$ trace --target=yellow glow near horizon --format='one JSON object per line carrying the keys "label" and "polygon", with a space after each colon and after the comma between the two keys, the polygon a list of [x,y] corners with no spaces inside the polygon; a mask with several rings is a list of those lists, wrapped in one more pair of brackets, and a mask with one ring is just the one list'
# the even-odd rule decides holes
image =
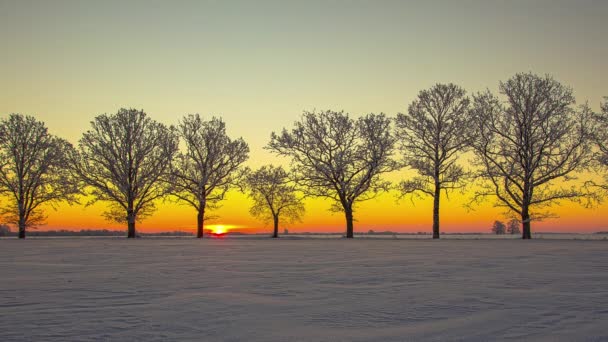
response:
{"label": "yellow glow near horizon", "polygon": [[223,234],[227,232],[227,228],[223,225],[215,225],[211,227],[210,228],[213,234]]}

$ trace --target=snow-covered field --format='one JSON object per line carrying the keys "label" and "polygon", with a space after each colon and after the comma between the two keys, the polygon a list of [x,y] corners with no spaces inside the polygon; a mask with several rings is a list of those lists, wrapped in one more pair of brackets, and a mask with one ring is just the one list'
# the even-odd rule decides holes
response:
{"label": "snow-covered field", "polygon": [[440,241],[401,239],[210,239],[206,240],[150,238],[127,240],[123,238],[39,238],[26,240],[0,239],[0,341],[85,341],[96,340],[128,341],[187,340],[210,341],[384,341],[439,340],[492,341],[499,340],[608,341],[608,242],[580,240],[444,240]]}

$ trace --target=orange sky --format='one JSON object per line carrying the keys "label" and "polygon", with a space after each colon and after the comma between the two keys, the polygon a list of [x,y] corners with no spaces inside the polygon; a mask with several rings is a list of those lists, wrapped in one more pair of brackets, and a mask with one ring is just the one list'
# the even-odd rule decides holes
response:
{"label": "orange sky", "polygon": [[[432,220],[432,203],[429,199],[412,201],[407,198],[397,201],[395,193],[386,193],[374,199],[361,203],[355,213],[355,231],[360,232],[389,230],[403,232],[430,232]],[[495,219],[507,221],[502,215],[503,211],[488,204],[475,207],[472,212],[464,207],[470,197],[470,193],[452,193],[448,202],[444,196],[441,211],[442,232],[488,232]],[[564,204],[553,209],[560,217],[533,224],[534,231],[569,232],[591,232],[606,230],[607,204],[589,210],[577,204]],[[124,229],[121,225],[105,221],[100,214],[104,208],[100,203],[90,207],[76,206],[61,206],[58,211],[49,210],[48,225],[41,229],[102,229]],[[230,191],[222,208],[211,212],[219,217],[208,222],[209,225],[224,225],[232,230],[247,232],[259,232],[270,231],[272,227],[251,217],[248,212],[251,202],[242,194],[236,191]],[[345,226],[343,214],[329,211],[331,201],[320,199],[307,199],[306,204],[307,212],[302,222],[282,226],[281,231],[285,227],[292,232],[343,232]],[[173,203],[160,203],[158,212],[137,226],[143,231],[194,231],[196,223],[196,211],[190,207]]]}

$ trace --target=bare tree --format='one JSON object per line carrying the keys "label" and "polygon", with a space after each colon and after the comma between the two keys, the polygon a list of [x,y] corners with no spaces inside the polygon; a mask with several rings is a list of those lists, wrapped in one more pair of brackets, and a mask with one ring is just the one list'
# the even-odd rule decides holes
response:
{"label": "bare tree", "polygon": [[589,144],[591,127],[590,112],[589,107],[583,107],[576,111],[573,107],[575,101],[571,89],[564,86],[549,76],[542,77],[529,73],[520,73],[507,81],[500,83],[500,91],[505,97],[505,103],[487,91],[474,96],[473,111],[478,138],[472,144],[477,158],[476,163],[481,169],[479,176],[484,181],[484,185],[476,194],[477,201],[489,195],[497,198],[497,205],[505,208],[521,217],[523,239],[531,239],[531,221],[540,219],[550,214],[542,210],[561,200],[580,200],[585,194],[584,188],[575,183],[568,181],[573,179],[575,172],[586,168],[590,161]]}
{"label": "bare tree", "polygon": [[228,137],[226,133],[225,123],[219,118],[214,117],[208,121],[202,120],[200,116],[198,114],[185,116],[179,124],[179,135],[185,141],[187,149],[185,153],[179,153],[172,168],[172,194],[182,201],[194,207],[197,211],[197,237],[202,239],[204,221],[208,218],[205,213],[206,209],[216,208],[218,202],[224,199],[226,192],[237,182],[241,175],[238,171],[240,167],[248,158],[249,148],[246,142],[241,138],[233,140]]}
{"label": "bare tree", "polygon": [[507,233],[510,234],[514,235],[517,234],[521,234],[520,226],[520,222],[516,219],[513,219],[509,221],[507,225]]}
{"label": "bare tree", "polygon": [[390,183],[380,180],[380,174],[396,170],[397,164],[389,158],[394,149],[395,141],[390,130],[390,119],[383,114],[369,114],[356,120],[352,119],[344,112],[325,111],[323,112],[304,112],[301,121],[295,123],[295,127],[290,131],[284,129],[281,134],[272,133],[271,140],[267,148],[279,155],[291,157],[296,180],[303,188],[307,195],[325,197],[335,200],[333,210],[343,210],[346,220],[346,238],[353,238],[353,215],[355,203],[372,198],[381,191],[388,189]]}
{"label": "bare tree", "polygon": [[12,114],[0,122],[0,192],[9,197],[9,202],[0,212],[4,218],[5,222],[17,225],[19,238],[26,238],[26,228],[42,224],[46,217],[41,207],[44,203],[53,206],[62,201],[75,202],[75,196],[79,191],[69,169],[68,156],[74,148],[67,141],[49,134],[47,129],[43,122],[37,121],[34,117],[17,114]]}
{"label": "bare tree", "polygon": [[10,236],[12,232],[10,226],[5,224],[0,224],[0,236]]}
{"label": "bare tree", "polygon": [[418,172],[418,176],[410,180],[402,181],[398,187],[402,195],[409,194],[422,194],[431,196],[433,200],[433,238],[440,238],[439,214],[441,194],[442,190],[447,194],[450,190],[462,187],[466,174],[462,166],[457,164],[460,155],[470,143],[472,127],[470,121],[468,108],[469,100],[465,95],[465,90],[458,86],[451,84],[437,84],[431,88],[420,92],[417,99],[410,103],[407,114],[399,113],[396,119],[396,135],[403,158],[404,165]]}
{"label": "bare tree", "polygon": [[502,235],[505,234],[506,230],[506,228],[505,224],[501,221],[496,220],[493,225],[491,231],[494,233],[498,235]]}
{"label": "bare tree", "polygon": [[250,199],[253,199],[254,203],[250,210],[251,215],[262,219],[267,222],[273,222],[273,238],[278,238],[278,230],[280,217],[292,221],[296,221],[300,220],[305,210],[302,198],[298,197],[295,184],[290,180],[287,172],[281,167],[277,167],[268,165],[248,174],[245,180],[245,185],[248,190]]}
{"label": "bare tree", "polygon": [[140,221],[155,210],[154,201],[168,194],[169,188],[166,179],[169,173],[169,166],[178,146],[177,136],[170,128],[149,118],[145,112],[132,109],[121,109],[114,115],[101,114],[91,122],[91,129],[84,133],[79,143],[78,153],[74,154],[72,161],[75,172],[85,185],[89,186],[91,190],[88,194],[93,197],[89,204],[99,201],[110,202],[110,208],[104,214],[107,219],[122,223],[126,222],[128,226],[128,238],[136,237],[135,221]]}

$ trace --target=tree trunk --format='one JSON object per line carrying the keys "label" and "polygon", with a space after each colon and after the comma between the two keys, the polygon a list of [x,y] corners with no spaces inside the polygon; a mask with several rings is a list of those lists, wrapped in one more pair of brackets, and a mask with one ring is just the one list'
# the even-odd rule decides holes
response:
{"label": "tree trunk", "polygon": [[26,237],[26,222],[25,211],[23,207],[22,201],[18,201],[18,212],[19,216],[18,227],[18,238],[21,239],[25,239]]}
{"label": "tree trunk", "polygon": [[278,238],[278,234],[279,220],[279,216],[277,215],[273,215],[274,227],[272,238]]}
{"label": "tree trunk", "polygon": [[204,213],[205,209],[203,205],[202,207],[198,209],[197,222],[197,238],[203,238],[204,222]]}
{"label": "tree trunk", "polygon": [[345,209],[346,227],[346,238],[353,238],[354,236],[353,215],[352,205],[346,205],[344,209]]}
{"label": "tree trunk", "polygon": [[134,214],[133,210],[129,210],[127,214],[128,228],[128,238],[135,238],[136,236],[135,217],[135,212]]}
{"label": "tree trunk", "polygon": [[440,238],[439,215],[440,201],[440,197],[441,189],[439,181],[435,181],[434,201],[433,204],[433,239],[438,239]]}
{"label": "tree trunk", "polygon": [[25,219],[21,214],[18,225],[19,232],[18,230],[18,238],[21,239],[25,239],[26,237],[26,228]]}
{"label": "tree trunk", "polygon": [[527,205],[524,205],[522,209],[521,218],[522,216],[522,239],[531,239],[531,224],[530,219],[529,210]]}

